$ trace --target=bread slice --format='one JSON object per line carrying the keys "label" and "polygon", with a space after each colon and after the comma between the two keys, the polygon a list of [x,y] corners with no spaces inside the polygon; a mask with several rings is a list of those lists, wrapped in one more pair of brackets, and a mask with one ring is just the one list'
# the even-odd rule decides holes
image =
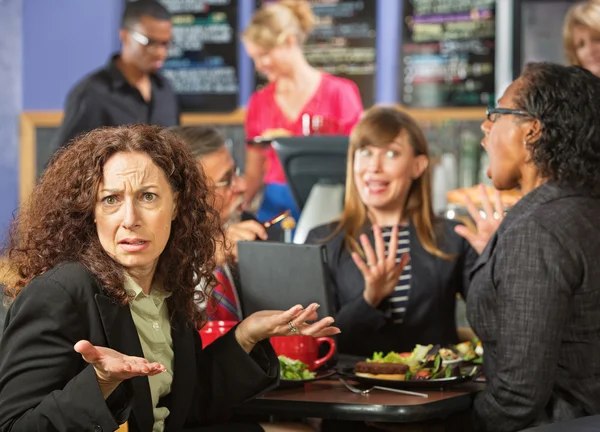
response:
{"label": "bread slice", "polygon": [[[476,207],[482,207],[482,201],[478,185],[468,188],[455,189],[447,192],[447,199],[448,203],[465,205],[466,201],[463,195],[467,194]],[[502,202],[504,207],[512,207],[522,196],[521,190],[513,189],[512,190],[500,191]],[[495,199],[495,190],[492,186],[486,185],[485,188],[492,205],[494,205]]]}
{"label": "bread slice", "polygon": [[363,373],[355,372],[356,376],[358,376],[366,378],[382,380],[387,380],[404,381],[405,379],[405,374],[377,374]]}

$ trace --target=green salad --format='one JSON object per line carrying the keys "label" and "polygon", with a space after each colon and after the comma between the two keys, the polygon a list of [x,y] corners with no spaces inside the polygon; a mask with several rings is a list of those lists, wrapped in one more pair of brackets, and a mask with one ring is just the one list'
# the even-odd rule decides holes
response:
{"label": "green salad", "polygon": [[282,355],[278,356],[280,366],[280,378],[286,380],[304,380],[311,379],[315,378],[316,374],[315,372],[310,372],[307,365],[300,361],[291,359],[285,356]]}
{"label": "green salad", "polygon": [[372,358],[366,360],[368,362],[397,363],[405,364],[411,367],[417,366],[425,360],[428,353],[433,347],[433,345],[417,345],[412,352],[406,352],[402,353],[390,352],[386,354],[382,352],[375,352]]}

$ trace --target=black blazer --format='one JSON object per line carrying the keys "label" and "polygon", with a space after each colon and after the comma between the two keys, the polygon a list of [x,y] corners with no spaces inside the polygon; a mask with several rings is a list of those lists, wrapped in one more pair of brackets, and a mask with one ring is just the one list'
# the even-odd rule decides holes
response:
{"label": "black blazer", "polygon": [[[17,297],[10,309],[6,320],[4,336],[0,344],[0,432],[59,431],[112,431],[128,419],[130,431],[151,432],[154,420],[147,377],[136,377],[121,384],[106,401],[102,397],[92,365],[86,364],[72,346],[79,340],[86,339],[96,345],[109,347],[128,355],[144,357],[129,307],[118,306],[106,295],[96,278],[79,263],[65,263],[54,268],[32,281]],[[174,355],[174,375],[171,394],[158,403],[170,408],[165,431],[189,430],[225,419],[234,406],[277,385],[279,377],[279,363],[268,341],[260,342],[249,355],[238,345],[233,330],[203,350],[198,332],[173,319],[171,324]]]}
{"label": "black blazer", "polygon": [[482,430],[499,431],[516,431],[535,425],[600,413],[600,199],[588,196],[583,192],[564,188],[548,183],[537,188],[522,198],[509,212],[474,267],[468,299],[468,319],[483,344],[487,387],[476,399],[474,406],[476,423]]}
{"label": "black blazer", "polygon": [[[438,220],[435,227],[439,246],[443,251],[456,255],[453,260],[445,260],[429,254],[420,244],[413,225],[409,224],[410,242],[411,287],[406,313],[402,324],[392,324],[390,304],[386,300],[376,309],[369,306],[363,298],[364,278],[354,263],[340,233],[326,243],[329,271],[337,309],[336,324],[341,330],[338,340],[339,351],[344,354],[370,356],[376,351],[393,351],[400,352],[411,351],[416,344],[449,344],[458,342],[455,320],[455,302],[457,292],[466,297],[468,286],[468,275],[477,255],[468,242],[454,232],[455,223],[447,220]],[[328,237],[337,226],[337,222],[318,227],[309,232],[307,243],[317,243]],[[371,228],[365,228],[365,232],[373,245],[373,234]]]}

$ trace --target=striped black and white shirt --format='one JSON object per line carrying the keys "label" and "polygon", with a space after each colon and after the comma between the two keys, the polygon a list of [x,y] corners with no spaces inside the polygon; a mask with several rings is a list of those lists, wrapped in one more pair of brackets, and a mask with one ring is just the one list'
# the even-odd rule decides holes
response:
{"label": "striped black and white shirt", "polygon": [[[402,323],[405,315],[410,293],[411,279],[411,266],[409,262],[404,269],[393,292],[389,298],[392,313],[391,318],[394,323],[398,324]],[[396,263],[399,263],[402,255],[406,253],[410,253],[410,239],[408,226],[399,226],[398,237],[398,243],[396,255]],[[392,231],[392,227],[383,227],[382,233],[387,251]]]}

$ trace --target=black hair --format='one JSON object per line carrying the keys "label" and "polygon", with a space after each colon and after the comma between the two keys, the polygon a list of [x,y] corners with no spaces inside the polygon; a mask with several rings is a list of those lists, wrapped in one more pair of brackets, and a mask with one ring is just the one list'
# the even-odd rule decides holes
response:
{"label": "black hair", "polygon": [[167,9],[162,4],[155,0],[138,0],[136,1],[128,1],[122,16],[121,25],[121,29],[129,29],[141,20],[142,16],[147,16],[159,20],[171,20],[171,16]]}
{"label": "black hair", "polygon": [[517,108],[526,112],[541,123],[541,132],[528,143],[532,158],[542,177],[566,186],[583,189],[595,195],[600,194],[600,78],[578,66],[564,66],[557,64],[540,62],[527,64],[520,77],[522,85],[514,101]]}
{"label": "black hair", "polygon": [[226,137],[218,130],[211,126],[176,126],[168,128],[183,140],[194,157],[198,158],[204,156],[215,153],[225,146]]}

